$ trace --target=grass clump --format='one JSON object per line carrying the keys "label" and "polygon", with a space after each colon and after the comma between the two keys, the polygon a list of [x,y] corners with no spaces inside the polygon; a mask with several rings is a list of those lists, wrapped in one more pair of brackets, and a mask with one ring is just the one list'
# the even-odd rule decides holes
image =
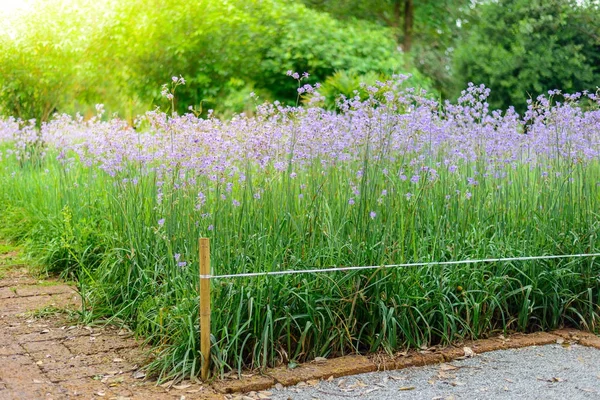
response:
{"label": "grass clump", "polygon": [[[10,210],[8,219],[25,222],[3,227],[5,234],[19,239],[51,269],[78,278],[87,319],[108,318],[125,322],[156,348],[157,357],[148,368],[165,379],[199,374],[197,238],[207,235],[211,240],[213,273],[222,274],[330,267],[599,252],[600,136],[595,128],[599,107],[580,108],[577,96],[565,95],[561,102],[541,96],[522,117],[512,111],[490,111],[485,101],[488,89],[470,85],[456,104],[435,102],[414,90],[401,88],[402,79],[366,86],[367,98],[341,99],[337,113],[316,106],[286,107],[274,102],[259,105],[254,116],[239,116],[227,121],[151,112],[140,118],[136,131],[119,119],[85,121],[62,116],[42,126],[38,137],[44,142],[44,155],[37,158],[29,151],[23,130],[4,128],[3,162],[0,171],[0,202]],[[492,332],[546,330],[568,325],[597,330],[600,264],[595,257],[332,272],[328,274],[294,275],[213,280],[213,373],[304,361],[318,356],[331,357],[354,352],[388,351],[487,336]],[[318,88],[304,84],[302,76],[289,73],[298,80],[300,95],[318,99]]]}

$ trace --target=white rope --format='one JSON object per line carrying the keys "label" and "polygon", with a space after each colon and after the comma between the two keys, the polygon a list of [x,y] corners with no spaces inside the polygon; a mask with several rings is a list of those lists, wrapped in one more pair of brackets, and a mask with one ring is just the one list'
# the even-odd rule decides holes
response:
{"label": "white rope", "polygon": [[327,272],[337,272],[344,271],[392,268],[403,268],[427,266],[457,265],[462,264],[469,264],[498,262],[521,261],[566,258],[591,257],[599,257],[600,253],[593,253],[589,254],[556,255],[538,256],[532,256],[501,258],[495,258],[468,260],[412,263],[374,266],[361,266],[337,267],[318,269],[296,270],[275,271],[267,272],[259,272],[235,274],[211,275],[200,275],[200,279],[217,279],[232,278],[253,277],[275,275],[305,274]]}

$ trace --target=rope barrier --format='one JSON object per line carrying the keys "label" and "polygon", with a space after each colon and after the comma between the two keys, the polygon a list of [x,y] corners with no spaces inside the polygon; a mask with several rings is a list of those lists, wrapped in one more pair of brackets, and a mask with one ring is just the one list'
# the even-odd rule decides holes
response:
{"label": "rope barrier", "polygon": [[326,272],[337,272],[359,270],[398,268],[404,268],[428,266],[436,266],[498,262],[521,261],[568,258],[595,257],[599,257],[600,253],[591,253],[589,254],[555,255],[539,256],[530,256],[502,258],[495,258],[468,260],[450,261],[428,262],[397,264],[374,266],[363,266],[335,267],[319,269],[295,270],[244,273],[238,274],[206,275],[200,275],[200,278],[207,279],[221,279],[232,278],[253,277],[279,275],[308,274]]}

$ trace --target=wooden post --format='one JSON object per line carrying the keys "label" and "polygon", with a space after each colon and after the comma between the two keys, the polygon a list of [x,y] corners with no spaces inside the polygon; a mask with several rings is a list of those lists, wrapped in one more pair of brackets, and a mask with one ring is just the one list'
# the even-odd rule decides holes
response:
{"label": "wooden post", "polygon": [[210,364],[210,348],[211,344],[210,339],[210,317],[211,313],[210,298],[210,247],[208,238],[199,238],[200,274],[200,334],[201,338],[200,345],[202,357],[202,368],[201,375],[202,379],[206,381],[208,377]]}

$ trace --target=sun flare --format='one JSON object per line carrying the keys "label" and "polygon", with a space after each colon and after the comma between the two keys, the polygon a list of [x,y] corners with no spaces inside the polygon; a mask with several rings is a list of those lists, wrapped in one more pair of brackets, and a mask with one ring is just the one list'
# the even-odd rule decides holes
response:
{"label": "sun flare", "polygon": [[0,12],[6,13],[10,13],[15,12],[19,10],[23,10],[28,9],[31,5],[31,1],[25,0],[0,0]]}

